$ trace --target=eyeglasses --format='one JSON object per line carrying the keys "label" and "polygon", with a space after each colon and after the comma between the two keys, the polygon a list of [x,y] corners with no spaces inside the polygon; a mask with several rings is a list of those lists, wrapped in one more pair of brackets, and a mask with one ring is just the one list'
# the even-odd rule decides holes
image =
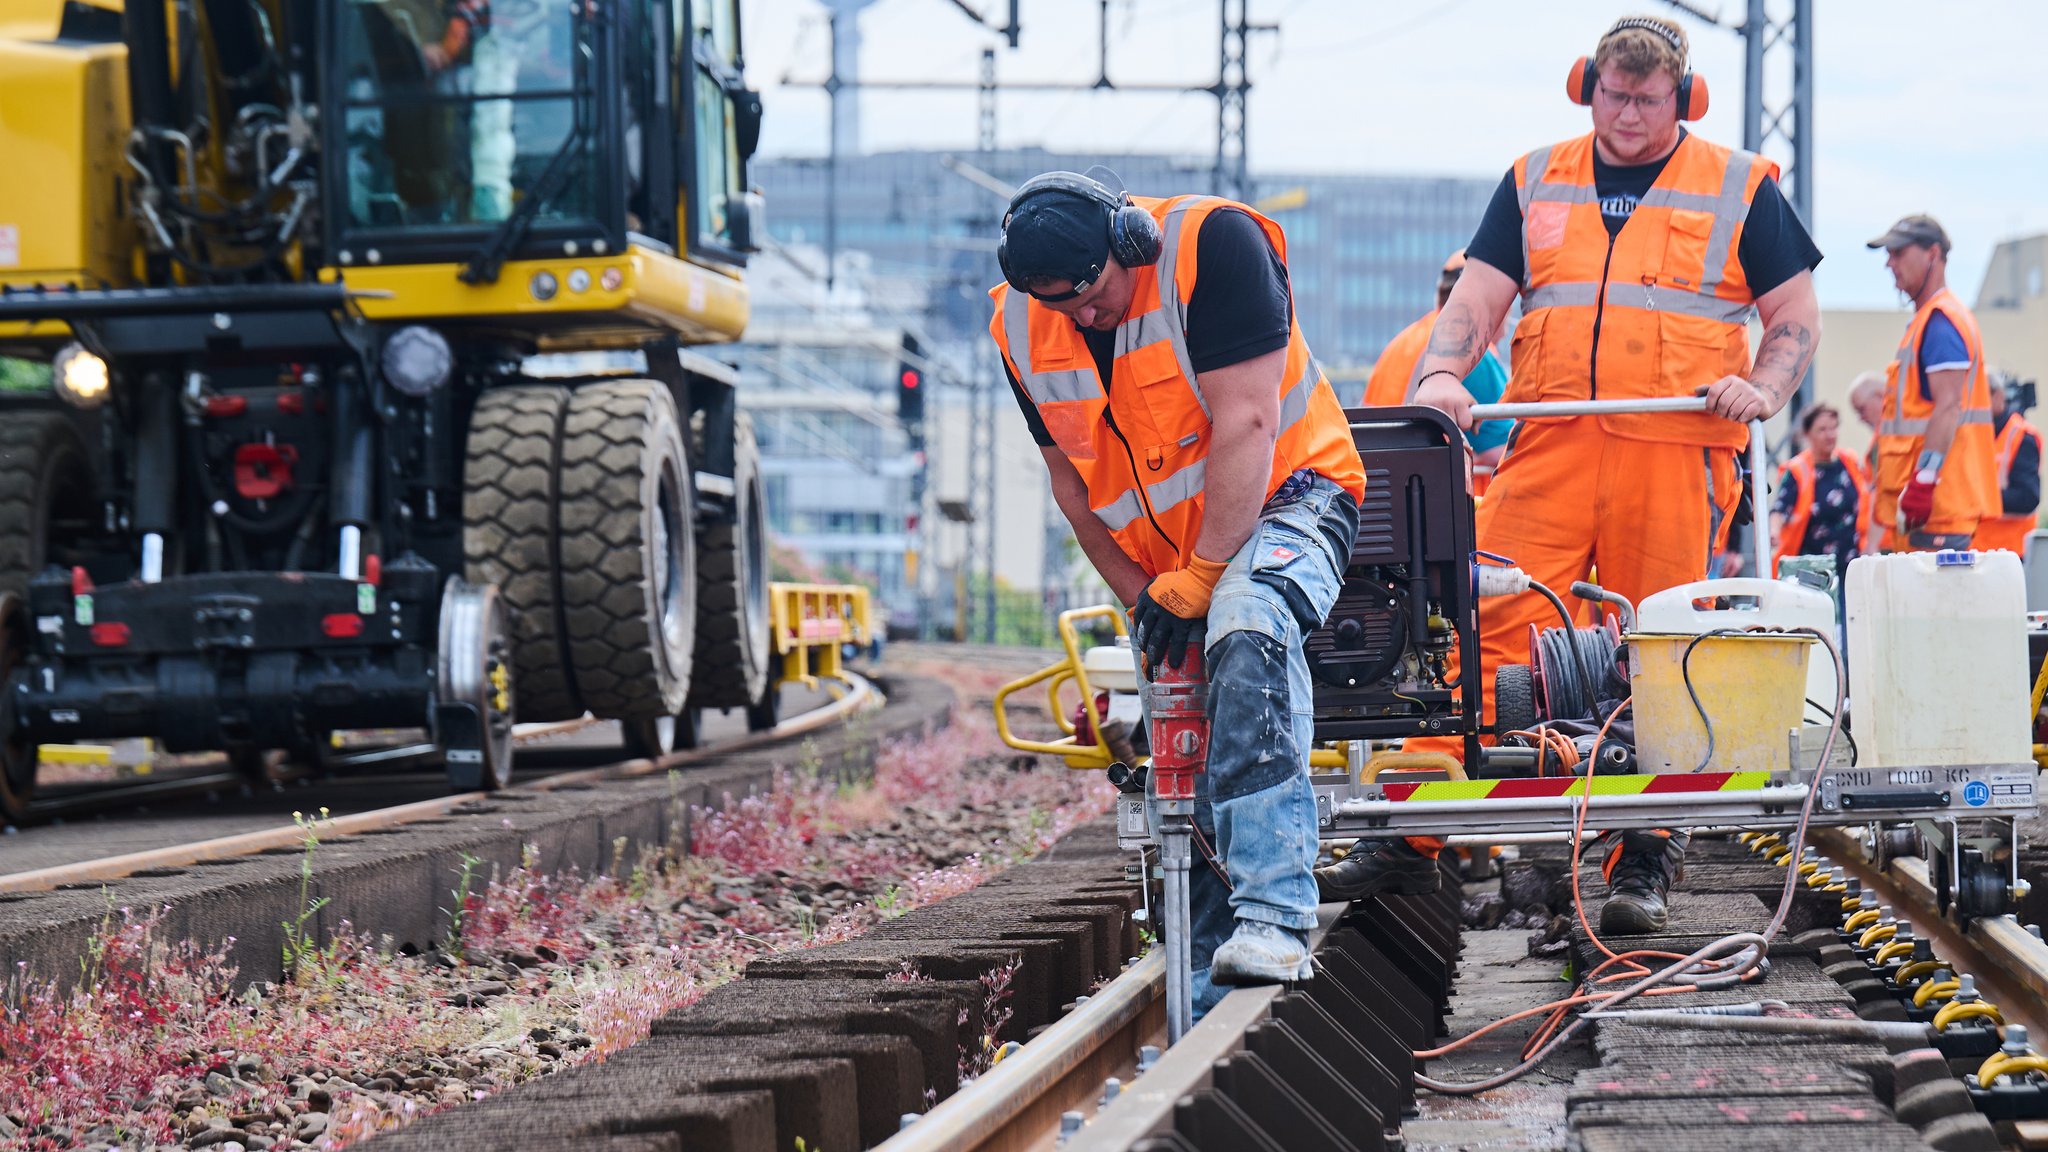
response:
{"label": "eyeglasses", "polygon": [[1596,85],[1596,93],[1612,107],[1623,108],[1632,103],[1640,113],[1647,114],[1657,111],[1670,101],[1675,94],[1675,90],[1660,97],[1653,97],[1638,95],[1633,96],[1615,92],[1601,83]]}

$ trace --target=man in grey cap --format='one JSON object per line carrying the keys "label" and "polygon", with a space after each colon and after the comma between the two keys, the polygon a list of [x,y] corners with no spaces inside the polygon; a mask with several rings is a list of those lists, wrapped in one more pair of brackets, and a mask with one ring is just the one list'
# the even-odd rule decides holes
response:
{"label": "man in grey cap", "polygon": [[2000,514],[1990,392],[1981,338],[1972,313],[1946,286],[1946,259],[1952,245],[1942,226],[1930,215],[1905,216],[1866,246],[1887,251],[1887,265],[1899,290],[1911,299],[1916,311],[1887,370],[1882,415],[1877,434],[1873,518],[1883,529],[1882,547],[1887,551],[1967,549],[1980,520]]}

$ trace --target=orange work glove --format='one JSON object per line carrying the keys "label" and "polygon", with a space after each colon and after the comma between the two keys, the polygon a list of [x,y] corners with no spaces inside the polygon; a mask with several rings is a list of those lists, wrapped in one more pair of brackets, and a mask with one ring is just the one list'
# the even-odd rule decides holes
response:
{"label": "orange work glove", "polygon": [[1192,554],[1182,568],[1156,577],[1141,593],[1131,612],[1138,649],[1144,653],[1150,667],[1180,666],[1189,643],[1202,644],[1206,615],[1214,589],[1228,565],[1224,562],[1211,561]]}

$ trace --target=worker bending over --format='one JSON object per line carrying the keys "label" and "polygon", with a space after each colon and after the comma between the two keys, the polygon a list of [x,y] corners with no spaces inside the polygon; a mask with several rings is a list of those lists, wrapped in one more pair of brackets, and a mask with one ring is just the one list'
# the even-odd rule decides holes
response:
{"label": "worker bending over", "polygon": [[[1471,426],[1471,400],[1462,383],[1519,293],[1525,313],[1514,332],[1508,402],[1706,396],[1707,412],[1522,420],[1476,518],[1478,548],[1507,557],[1536,580],[1561,591],[1597,567],[1600,583],[1638,602],[1655,591],[1703,578],[1742,495],[1736,459],[1749,441],[1745,422],[1774,414],[1791,397],[1813,358],[1820,322],[1810,271],[1821,257],[1776,185],[1776,165],[1759,156],[1710,143],[1680,127],[1705,113],[1706,84],[1687,70],[1685,34],[1675,23],[1655,16],[1619,19],[1569,74],[1569,97],[1591,108],[1592,134],[1539,148],[1516,161],[1499,187],[1468,250],[1467,268],[1443,308],[1411,384],[1411,397]],[[1611,895],[1600,920],[1604,932],[1649,932],[1665,924],[1667,892],[1684,844],[1662,832],[1629,832],[1606,860]],[[1542,598],[1514,595],[1481,605],[1480,678],[1487,724],[1493,721],[1495,669],[1528,661],[1530,627],[1558,624]],[[1355,852],[1318,876],[1331,894],[1383,890],[1422,880],[1434,843],[1410,839]],[[1752,365],[1746,325],[1760,311],[1764,335]]]}
{"label": "worker bending over", "polygon": [[1148,668],[1181,664],[1188,648],[1205,653],[1211,736],[1197,797],[1197,861],[1190,874],[1194,1008],[1198,1016],[1221,997],[1217,985],[1290,981],[1310,975],[1306,931],[1314,925],[1317,822],[1307,763],[1311,740],[1311,686],[1302,642],[1332,608],[1356,535],[1364,472],[1339,402],[1296,325],[1280,226],[1243,205],[1213,197],[1136,198],[1086,176],[1050,172],[1025,183],[1010,203],[997,252],[1007,282],[994,288],[992,333],[1049,472],[1052,491],[1085,554],[1130,613]]}
{"label": "worker bending over", "polygon": [[2031,384],[2022,384],[1994,371],[1990,395],[1994,422],[1995,462],[2002,514],[1980,522],[1971,546],[1980,551],[2003,549],[2025,558],[2027,542],[2036,526],[2041,487],[2042,434],[2022,416],[2021,390],[2031,393]]}
{"label": "worker bending over", "polygon": [[1969,548],[1979,522],[2000,514],[1987,369],[1974,315],[1947,288],[1945,274],[1950,239],[1932,216],[1911,214],[1866,246],[1887,251],[1887,264],[1897,288],[1911,299],[1916,311],[1887,370],[1882,418],[1877,439],[1874,516],[1883,529],[1882,548],[1889,552]]}

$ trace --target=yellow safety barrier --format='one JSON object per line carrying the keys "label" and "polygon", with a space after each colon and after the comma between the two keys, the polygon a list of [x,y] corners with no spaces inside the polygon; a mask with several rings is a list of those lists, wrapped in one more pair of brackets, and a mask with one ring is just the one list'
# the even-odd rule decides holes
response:
{"label": "yellow safety barrier", "polygon": [[[1004,685],[994,696],[993,709],[999,735],[1006,745],[1022,751],[1062,756],[1068,767],[1076,770],[1105,769],[1117,760],[1101,731],[1105,717],[1095,710],[1095,691],[1088,681],[1077,623],[1088,619],[1109,619],[1117,636],[1128,636],[1125,614],[1110,605],[1099,605],[1062,611],[1058,620],[1058,629],[1067,659]],[[1064,736],[1057,741],[1039,741],[1022,738],[1012,732],[1007,713],[1007,700],[1011,695],[1044,682],[1051,714]],[[1068,720],[1059,692],[1069,680],[1075,683],[1090,717],[1091,743],[1080,742],[1076,725]]]}
{"label": "yellow safety barrier", "polygon": [[780,681],[816,688],[820,679],[837,679],[842,676],[841,649],[843,644],[867,645],[875,636],[868,589],[857,585],[825,585],[774,582],[770,586],[771,631],[774,647],[782,662]]}

